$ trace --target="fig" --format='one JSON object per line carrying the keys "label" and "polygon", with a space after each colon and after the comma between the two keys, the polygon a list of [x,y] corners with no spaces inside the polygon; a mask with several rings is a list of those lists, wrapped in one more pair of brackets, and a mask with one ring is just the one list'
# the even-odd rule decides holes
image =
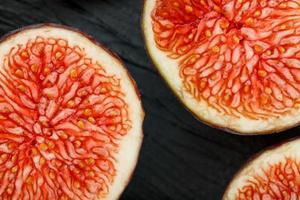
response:
{"label": "fig", "polygon": [[297,125],[300,120],[300,50],[299,23],[298,23],[300,3],[290,0],[262,0],[258,1],[238,0],[145,0],[142,21],[142,26],[147,50],[155,66],[170,87],[188,109],[199,119],[209,124],[237,134],[264,134],[278,132]]}
{"label": "fig", "polygon": [[144,115],[138,91],[134,82],[117,56],[106,49],[89,36],[79,31],[66,26],[51,24],[41,24],[23,28],[6,35],[0,42],[0,187],[0,199],[21,200],[39,199],[44,200],[82,200],[117,199],[128,183],[136,164],[143,136],[142,131],[142,124]]}
{"label": "fig", "polygon": [[299,152],[300,146],[299,147],[300,138],[294,139],[271,148],[257,155],[242,168],[235,176],[227,188],[222,200],[273,200],[277,199],[284,200],[296,200],[300,198],[300,162],[299,160],[300,156]]}

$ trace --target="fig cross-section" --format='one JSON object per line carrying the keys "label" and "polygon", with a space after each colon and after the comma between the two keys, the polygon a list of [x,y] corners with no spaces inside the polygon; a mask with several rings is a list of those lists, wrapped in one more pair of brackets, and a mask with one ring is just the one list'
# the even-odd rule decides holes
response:
{"label": "fig cross-section", "polygon": [[[97,51],[98,46],[88,39],[83,38],[91,43],[83,47],[80,44],[76,45],[76,37],[86,37],[78,33],[62,29],[66,34],[46,36],[53,28],[47,26],[43,30],[31,33],[27,33],[26,40],[11,46],[4,55],[0,72],[0,199],[23,200],[27,199],[72,200],[84,200],[115,199],[124,188],[129,180],[132,171],[122,172],[122,167],[126,168],[127,162],[122,160],[127,159],[130,163],[132,155],[136,159],[129,150],[127,157],[122,159],[118,156],[123,149],[129,149],[122,141],[134,128],[133,117],[135,113],[130,113],[131,107],[126,89],[122,83],[124,77],[108,72],[108,66],[101,65],[101,57],[97,61],[87,53],[87,47],[95,44],[95,55],[101,55]],[[120,62],[115,60],[114,55],[110,55],[115,63]],[[135,96],[131,96],[132,102],[136,101]],[[132,142],[132,148],[139,146]],[[131,162],[128,166],[134,166],[135,162]],[[7,40],[14,41],[9,36]],[[133,85],[132,90],[136,92]]]}

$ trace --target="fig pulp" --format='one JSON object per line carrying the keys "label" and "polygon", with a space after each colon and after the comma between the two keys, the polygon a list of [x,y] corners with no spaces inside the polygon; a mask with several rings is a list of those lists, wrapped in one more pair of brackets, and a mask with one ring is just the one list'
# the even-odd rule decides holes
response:
{"label": "fig pulp", "polygon": [[143,119],[143,113],[134,83],[118,59],[82,33],[69,28],[56,25],[37,25],[20,30],[5,37],[0,44],[0,171],[0,199],[7,200],[43,199],[56,200],[81,200],[116,199],[127,184],[135,165],[141,142],[142,136],[141,126]]}
{"label": "fig pulp", "polygon": [[223,197],[223,200],[272,200],[276,199],[285,200],[296,200],[300,198],[300,183],[299,179],[300,175],[300,164],[299,160],[300,156],[299,151],[299,145],[300,139],[298,139],[293,141],[284,143],[277,147],[272,148],[255,157],[253,160],[246,164],[234,178],[229,185]]}
{"label": "fig pulp", "polygon": [[146,0],[144,9],[143,26],[147,47],[152,58],[169,85],[192,112],[208,123],[242,133],[249,133],[253,134],[260,133],[275,132],[299,124],[300,86],[300,48],[299,15],[300,3],[296,1],[284,0],[251,0]]}

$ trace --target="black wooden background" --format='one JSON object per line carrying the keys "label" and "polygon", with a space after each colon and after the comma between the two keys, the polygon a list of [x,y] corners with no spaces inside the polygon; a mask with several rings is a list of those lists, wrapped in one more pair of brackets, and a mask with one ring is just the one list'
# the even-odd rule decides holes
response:
{"label": "black wooden background", "polygon": [[207,126],[198,121],[188,112],[183,107],[177,100],[155,70],[146,54],[143,43],[140,23],[143,0],[36,0],[0,0],[0,34],[3,35],[8,32],[26,25],[47,22],[60,23],[78,28],[91,35],[119,55],[123,60],[136,81],[141,92],[146,115],[144,126],[144,140],[137,168],[131,181],[121,199],[135,199],[140,200],[153,199],[183,199],[216,200],[221,199],[223,193],[232,176],[249,157],[264,148],[285,139],[296,136],[300,129],[296,128],[280,134],[265,136],[246,137],[233,135],[224,132]]}

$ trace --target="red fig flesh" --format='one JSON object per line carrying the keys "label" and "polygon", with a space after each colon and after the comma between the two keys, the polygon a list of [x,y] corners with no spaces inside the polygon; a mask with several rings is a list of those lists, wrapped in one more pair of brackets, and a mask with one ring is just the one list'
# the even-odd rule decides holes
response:
{"label": "red fig flesh", "polygon": [[237,0],[145,0],[143,23],[146,45],[150,55],[159,71],[173,90],[186,106],[199,118],[211,124],[243,134],[256,134],[276,132],[297,125],[300,120],[300,77],[299,14],[300,4],[295,1],[276,0],[272,1],[265,0],[259,1]]}
{"label": "red fig flesh", "polygon": [[142,130],[143,112],[140,100],[133,82],[121,62],[112,54],[81,32],[57,25],[37,25],[20,30],[6,36],[0,43],[0,170],[0,199],[24,200],[28,199],[71,200],[116,199],[127,185],[135,165],[142,139]]}

